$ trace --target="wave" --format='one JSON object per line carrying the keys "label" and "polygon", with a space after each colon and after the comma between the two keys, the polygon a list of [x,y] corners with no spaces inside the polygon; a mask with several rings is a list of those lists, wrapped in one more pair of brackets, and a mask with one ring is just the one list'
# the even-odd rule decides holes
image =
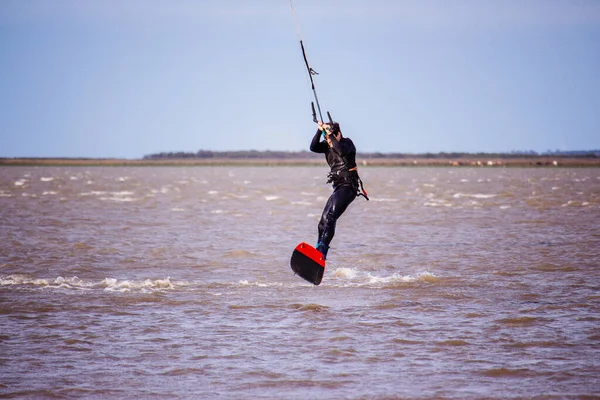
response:
{"label": "wave", "polygon": [[426,271],[413,274],[404,275],[399,273],[394,273],[390,275],[386,275],[380,276],[354,268],[341,267],[336,269],[328,274],[327,278],[336,283],[342,282],[349,285],[385,287],[396,286],[400,284],[413,283],[438,283],[440,279],[432,273]]}
{"label": "wave", "polygon": [[494,194],[470,194],[460,193],[460,192],[453,195],[453,198],[469,197],[476,198],[484,199],[496,197],[498,195]]}
{"label": "wave", "polygon": [[131,191],[90,191],[88,192],[83,192],[78,195],[83,197],[92,196],[98,196],[99,199],[103,201],[128,202],[140,200],[131,196],[135,193]]}
{"label": "wave", "polygon": [[54,289],[85,290],[98,290],[123,292],[136,291],[144,292],[161,291],[173,289],[178,285],[168,277],[164,279],[126,280],[121,280],[114,278],[105,278],[99,281],[93,281],[81,279],[76,276],[65,278],[60,276],[55,278],[37,278],[24,275],[16,274],[14,275],[0,276],[0,286],[25,286]]}
{"label": "wave", "polygon": [[[313,285],[297,277],[293,277],[288,281],[249,280],[209,282],[197,281],[174,280],[169,277],[161,279],[120,279],[109,277],[99,280],[82,279],[76,276],[68,277],[43,278],[20,274],[0,275],[0,287],[30,288],[37,289],[56,289],[80,291],[137,292],[141,293],[186,290],[236,288],[248,287],[265,288],[273,288],[307,286]],[[439,278],[432,273],[426,272],[404,275],[397,273],[380,276],[357,269],[341,267],[327,271],[321,287],[346,287],[387,288],[410,283],[439,283]]]}

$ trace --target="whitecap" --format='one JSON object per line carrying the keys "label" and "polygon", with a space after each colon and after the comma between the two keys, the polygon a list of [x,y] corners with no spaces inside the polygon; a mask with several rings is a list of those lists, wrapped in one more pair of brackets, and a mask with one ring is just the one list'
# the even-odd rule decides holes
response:
{"label": "whitecap", "polygon": [[340,278],[352,279],[356,278],[358,272],[354,269],[342,267],[343,268],[337,268],[334,274],[335,277]]}
{"label": "whitecap", "polygon": [[389,276],[380,277],[374,276],[369,274],[369,283],[376,284],[400,283],[423,282],[435,283],[439,281],[439,278],[433,274],[426,271],[412,275],[404,275],[397,273],[395,273]]}
{"label": "whitecap", "polygon": [[137,200],[137,199],[130,197],[100,197],[100,200],[106,201],[123,202],[132,202]]}
{"label": "whitecap", "polygon": [[40,180],[44,182],[49,182],[54,180],[54,177],[41,177]]}
{"label": "whitecap", "polygon": [[460,193],[460,192],[453,195],[454,198],[468,197],[479,198],[492,198],[498,196],[495,194],[470,194]]}
{"label": "whitecap", "polygon": [[265,200],[269,201],[273,201],[278,199],[281,197],[272,195],[270,196],[264,196]]}
{"label": "whitecap", "polygon": [[0,286],[19,285],[28,285],[39,286],[43,288],[57,288],[82,290],[103,289],[107,291],[123,291],[138,290],[142,291],[171,289],[175,288],[175,284],[172,282],[170,277],[163,279],[146,279],[142,281],[120,280],[113,278],[105,278],[99,282],[94,282],[82,279],[75,276],[66,278],[61,276],[54,278],[35,278],[24,275],[16,274],[17,275],[0,276]]}
{"label": "whitecap", "polygon": [[170,289],[173,289],[175,286],[169,277],[162,279],[155,279],[157,280],[146,279],[143,281],[120,280],[113,278],[106,278],[97,285],[95,285],[107,291],[113,291],[128,292],[132,290],[146,291]]}
{"label": "whitecap", "polygon": [[79,194],[79,196],[83,196],[100,195],[104,195],[108,193],[104,191],[91,191],[89,192],[83,192]]}

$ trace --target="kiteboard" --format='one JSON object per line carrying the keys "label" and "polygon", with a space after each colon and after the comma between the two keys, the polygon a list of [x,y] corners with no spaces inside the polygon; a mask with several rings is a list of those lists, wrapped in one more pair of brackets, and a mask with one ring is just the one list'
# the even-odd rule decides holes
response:
{"label": "kiteboard", "polygon": [[322,253],[307,243],[303,242],[298,244],[293,252],[290,262],[292,270],[298,275],[307,281],[315,285],[319,285],[321,283],[325,269],[325,259]]}

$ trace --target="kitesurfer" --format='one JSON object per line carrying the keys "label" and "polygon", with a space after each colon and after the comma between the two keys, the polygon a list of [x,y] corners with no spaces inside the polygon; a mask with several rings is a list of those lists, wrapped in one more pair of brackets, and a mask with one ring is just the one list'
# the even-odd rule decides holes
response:
{"label": "kitesurfer", "polygon": [[[318,241],[316,247],[326,258],[330,243],[334,237],[337,220],[358,195],[367,196],[358,189],[362,186],[357,172],[356,157],[356,149],[351,139],[344,137],[337,122],[327,123],[319,121],[317,133],[313,137],[310,147],[311,152],[323,153],[330,168],[327,183],[332,183],[333,191],[324,208],[318,227]],[[325,140],[320,139],[324,134]]]}

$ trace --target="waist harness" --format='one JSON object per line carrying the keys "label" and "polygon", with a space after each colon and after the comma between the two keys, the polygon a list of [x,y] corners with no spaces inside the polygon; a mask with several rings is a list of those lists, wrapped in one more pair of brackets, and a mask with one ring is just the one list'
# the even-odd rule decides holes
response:
{"label": "waist harness", "polygon": [[340,186],[346,184],[350,184],[356,191],[356,196],[363,196],[367,201],[369,200],[367,192],[364,190],[363,183],[359,176],[357,171],[357,167],[349,169],[344,169],[335,171],[331,171],[327,176],[327,183],[332,183],[334,187]]}

